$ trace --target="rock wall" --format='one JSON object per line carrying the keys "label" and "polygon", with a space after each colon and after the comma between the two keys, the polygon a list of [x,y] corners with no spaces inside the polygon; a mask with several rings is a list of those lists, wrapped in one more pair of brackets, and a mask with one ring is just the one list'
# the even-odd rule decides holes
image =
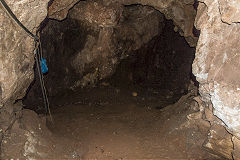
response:
{"label": "rock wall", "polygon": [[[196,57],[193,66],[193,72],[200,83],[199,93],[201,94],[202,100],[213,106],[213,114],[222,120],[215,122],[226,127],[228,131],[234,135],[232,139],[234,145],[233,157],[239,160],[240,118],[240,99],[239,62],[240,58],[239,53],[240,46],[239,35],[240,29],[239,24],[240,20],[239,11],[240,2],[236,0],[229,1],[225,0],[200,0],[195,25],[201,32],[197,46]],[[1,6],[0,11],[0,73],[0,94],[1,116],[1,134],[9,128],[16,118],[16,112],[20,110],[18,106],[15,110],[13,105],[14,101],[23,97],[27,89],[33,78],[33,67],[34,59],[32,51],[34,46],[33,41],[29,36],[11,20]],[[192,33],[193,24],[195,13],[192,5],[194,1],[188,0],[183,1],[177,0],[162,1],[148,0],[139,0],[131,1],[119,0],[118,3],[122,5],[129,5],[138,3],[151,6],[164,13],[167,18],[174,20],[178,31],[184,35],[190,44],[194,45],[195,39]],[[24,25],[32,31],[35,31],[36,28],[45,17],[47,13],[47,0],[38,1],[20,0],[6,0],[13,11]],[[49,15],[54,18],[55,14],[57,19],[65,17],[68,10],[78,1],[59,1],[55,0],[53,4],[58,5],[49,9]],[[109,5],[115,1],[102,1]],[[60,14],[60,10],[65,12]]]}
{"label": "rock wall", "polygon": [[[1,40],[0,45],[1,49],[0,66],[0,96],[1,94],[0,104],[4,104],[8,102],[12,102],[23,97],[28,87],[33,79],[33,72],[32,68],[34,61],[34,57],[32,53],[34,45],[32,39],[20,28],[13,22],[2,8],[1,9],[0,19],[1,23],[1,34],[0,38]],[[186,1],[182,2],[174,0],[161,2],[159,1],[142,1],[138,2],[118,1],[119,5],[129,5],[138,3],[146,5],[152,6],[164,13],[167,18],[173,19],[183,34],[187,37],[193,37],[192,34],[193,23],[195,15],[195,11],[193,7],[192,8],[193,1]],[[48,0],[42,1],[20,1],[16,2],[11,0],[7,0],[7,2],[17,16],[24,25],[32,31],[36,30],[40,23],[46,17],[47,11]],[[77,1],[59,1],[55,0],[49,8],[49,16],[53,18],[62,17],[57,19],[62,19],[66,16],[67,12]],[[104,4],[110,5],[115,1],[103,1]],[[193,45],[195,43],[190,43]]]}
{"label": "rock wall", "polygon": [[[33,55],[34,44],[33,39],[26,34],[9,16],[1,6],[0,11],[0,54],[0,86],[1,90],[0,105],[8,102],[12,102],[23,97],[27,88],[33,79],[33,73],[34,53]],[[47,14],[47,4],[48,0],[36,1],[22,0],[18,1],[10,0],[6,0],[9,6],[23,24],[31,31],[35,32],[36,29],[46,16]]]}
{"label": "rock wall", "polygon": [[[34,44],[33,39],[26,34],[9,16],[5,11],[3,7],[0,4],[0,139],[1,145],[0,152],[2,149],[1,155],[1,159],[17,158],[12,156],[5,156],[4,150],[6,150],[7,140],[5,141],[7,137],[7,133],[15,126],[18,120],[22,115],[22,103],[15,103],[15,101],[22,98],[26,93],[26,91],[33,79],[33,75],[34,53],[33,55]],[[6,2],[18,18],[28,29],[34,33],[36,29],[46,16],[47,12],[48,0],[6,0]],[[4,146],[2,143],[2,139],[6,142]],[[22,141],[23,145],[26,141]],[[21,130],[24,132],[24,129]]]}
{"label": "rock wall", "polygon": [[[147,0],[131,0],[133,1],[125,0],[100,0],[97,2],[101,2],[106,6],[114,4],[114,5],[118,4],[119,5],[131,5],[138,4],[145,5],[153,7],[157,10],[164,14],[167,19],[170,19],[174,21],[175,27],[175,31],[178,31],[181,35],[185,37],[190,46],[196,46],[197,40],[198,38],[193,35],[194,20],[196,15],[196,11],[194,8],[194,0],[169,0],[165,1]],[[69,1],[61,0],[56,0],[50,6],[48,11],[49,15],[49,17],[55,19],[62,20],[67,17],[68,12],[67,12],[70,8],[74,6],[75,3],[79,2],[79,0],[67,0]]]}
{"label": "rock wall", "polygon": [[231,1],[223,0],[201,0],[199,5],[195,23],[196,27],[201,31],[196,51],[196,57],[193,66],[193,72],[200,84],[199,91],[204,101],[213,106],[213,114],[218,117],[221,121],[217,121],[215,122],[226,127],[228,131],[236,137],[240,138],[240,79],[240,62],[240,57],[239,53],[240,45],[239,36],[240,30],[239,19],[239,10],[240,2],[236,0]]}
{"label": "rock wall", "polygon": [[[63,21],[59,22],[55,20],[50,20],[47,25],[43,30],[41,35],[42,41],[43,52],[49,63],[49,74],[44,77],[46,77],[47,87],[51,95],[55,95],[58,93],[62,93],[64,89],[71,89],[73,90],[79,87],[91,87],[101,80],[112,75],[120,61],[132,54],[150,41],[155,37],[161,34],[164,23],[164,17],[161,13],[150,7],[138,5],[138,6],[125,7],[116,5],[107,6],[99,2],[94,2],[80,1],[74,8],[70,10],[67,18]],[[62,78],[62,82],[58,80]]]}
{"label": "rock wall", "polygon": [[179,33],[175,32],[173,22],[165,19],[164,22],[164,27],[161,33],[156,37],[126,58],[120,61],[114,74],[108,79],[112,84],[118,86],[125,87],[133,85],[141,85],[141,87],[152,88],[156,88],[170,90],[174,96],[173,97],[177,100],[184,94],[188,87],[190,80],[192,65],[191,67],[195,54],[195,48],[190,48],[188,44],[183,37],[179,35]]}

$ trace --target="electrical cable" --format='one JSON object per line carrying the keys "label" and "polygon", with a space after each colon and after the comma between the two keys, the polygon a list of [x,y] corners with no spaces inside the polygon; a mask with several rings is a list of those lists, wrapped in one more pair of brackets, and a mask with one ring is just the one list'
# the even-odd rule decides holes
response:
{"label": "electrical cable", "polygon": [[53,124],[53,119],[50,110],[49,102],[48,100],[46,88],[44,82],[43,75],[41,71],[40,64],[41,66],[42,49],[40,38],[36,35],[35,35],[26,28],[18,19],[12,11],[4,0],[0,0],[1,3],[3,7],[12,19],[25,31],[28,35],[34,39],[35,43],[35,45],[34,54],[37,68],[40,82],[43,98],[46,114],[49,113],[51,121]]}
{"label": "electrical cable", "polygon": [[0,1],[2,5],[6,10],[8,14],[9,14],[11,18],[13,18],[14,21],[24,30],[25,30],[25,32],[29,34],[36,42],[37,40],[38,42],[39,38],[27,29],[18,19],[12,11],[4,0],[0,0]]}

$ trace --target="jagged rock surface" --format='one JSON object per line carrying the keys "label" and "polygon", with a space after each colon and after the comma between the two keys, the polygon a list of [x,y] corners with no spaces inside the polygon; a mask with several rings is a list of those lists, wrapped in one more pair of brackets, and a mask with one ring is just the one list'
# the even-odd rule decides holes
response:
{"label": "jagged rock surface", "polygon": [[[223,121],[230,132],[238,138],[240,137],[240,121],[239,117],[240,111],[240,98],[239,63],[240,57],[238,53],[240,48],[239,34],[239,2],[236,0],[229,1],[225,0],[201,0],[198,10],[198,14],[196,20],[196,27],[202,31],[198,42],[196,56],[193,66],[193,71],[200,83],[200,94],[205,102],[213,103],[214,114]],[[24,96],[27,89],[33,78],[33,66],[34,60],[32,52],[34,46],[31,38],[15,24],[1,8],[0,11],[0,53],[0,103],[6,105]],[[164,13],[167,18],[173,19],[176,25],[180,27],[186,37],[191,36],[192,24],[194,17],[192,5],[194,1],[152,1],[143,0],[139,1],[119,1],[119,3],[128,5],[137,3],[152,6]],[[19,1],[7,0],[7,2],[20,20],[31,30],[38,26],[47,14],[47,1]],[[13,107],[4,109],[8,112],[3,120],[9,120],[13,113]],[[234,153],[236,158],[237,148],[236,146]],[[73,5],[74,1],[68,4]],[[237,143],[236,139],[233,143]]]}
{"label": "jagged rock surface", "polygon": [[49,3],[48,12],[48,17],[51,18],[61,20],[65,19],[68,13],[69,9],[70,9],[80,0],[53,0],[55,1],[51,1],[50,5]]}
{"label": "jagged rock surface", "polygon": [[240,27],[239,23],[234,23],[239,21],[239,2],[234,0],[234,1],[217,0],[213,1],[207,0],[202,0],[198,8],[198,12],[195,23],[197,28],[201,30],[201,35],[200,35],[196,51],[196,57],[193,66],[193,72],[200,83],[199,91],[204,101],[213,104],[213,114],[219,118],[223,123],[222,123],[231,133],[239,138],[240,136],[240,88],[240,80],[239,60],[240,62],[239,49],[240,43],[239,39]]}
{"label": "jagged rock surface", "polygon": [[[181,35],[185,37],[190,46],[196,46],[197,40],[198,38],[193,35],[194,19],[196,15],[196,12],[193,5],[194,5],[194,0],[184,0],[186,1],[178,0],[157,1],[155,0],[136,0],[132,1],[126,0],[101,0],[97,2],[101,2],[106,5],[117,5],[115,4],[122,5],[131,5],[138,4],[145,5],[153,7],[165,15],[167,19],[172,19],[176,25],[175,30],[179,32]],[[53,4],[49,6],[49,12],[50,18],[61,20],[67,17],[67,11],[70,7],[68,6],[73,6],[74,1],[76,3],[80,1],[67,0],[69,1],[57,0],[55,0]]]}
{"label": "jagged rock surface", "polygon": [[[25,95],[25,91],[33,80],[33,75],[34,53],[33,55],[34,44],[33,39],[14,22],[5,11],[1,5],[0,12],[0,74],[0,105],[9,102],[13,102],[17,99],[21,98]],[[19,19],[29,30],[34,32],[35,30],[47,15],[47,0],[39,1],[21,0],[19,1],[7,0],[8,5]]]}
{"label": "jagged rock surface", "polygon": [[[11,132],[7,132],[3,138],[3,143],[1,144],[2,150],[1,155],[1,159],[28,159],[26,160],[35,159],[59,159],[59,157],[67,159],[72,159],[73,157],[69,152],[65,150],[64,145],[65,141],[72,143],[64,138],[61,138],[61,141],[59,141],[58,137],[54,136],[49,130],[46,126],[46,118],[40,118],[34,111],[25,109],[22,112],[22,116],[15,120],[11,128]],[[78,150],[79,152],[83,151],[80,145],[73,150]]]}
{"label": "jagged rock surface", "polygon": [[211,151],[214,151],[214,154],[217,154],[225,158],[230,159],[232,158],[233,146],[231,138],[231,136],[226,130],[223,126],[214,124],[214,126],[213,124],[209,130],[208,137],[203,146],[207,149]]}
{"label": "jagged rock surface", "polygon": [[[15,103],[17,100],[22,98],[26,93],[26,91],[33,79],[33,74],[34,56],[33,52],[34,46],[34,42],[32,38],[21,28],[12,20],[0,4],[0,141],[2,144],[2,139],[5,139],[7,135],[10,131],[14,125],[15,121],[22,116],[22,103]],[[14,13],[18,18],[28,29],[34,33],[36,29],[47,15],[47,0],[39,1],[21,0],[17,1],[11,0],[6,0],[6,2]],[[6,145],[1,144],[1,150],[7,150],[11,148],[6,148]],[[3,152],[1,152],[1,158],[6,159],[6,157],[4,158]]]}
{"label": "jagged rock surface", "polygon": [[233,155],[234,160],[240,160],[240,140],[237,138],[233,136],[232,139],[233,145],[234,143],[233,151],[232,155]]}
{"label": "jagged rock surface", "polygon": [[[70,10],[68,18],[62,22],[51,20],[43,32],[42,36],[43,40],[44,55],[48,58],[50,74],[46,76],[49,90],[52,95],[60,91],[57,89],[69,88],[74,89],[78,87],[92,86],[100,80],[110,76],[115,72],[116,67],[121,60],[132,54],[155,37],[160,34],[164,25],[163,21],[164,19],[163,15],[150,7],[139,6],[131,7],[123,7],[118,5],[106,6],[102,3],[81,1],[71,10]],[[63,81],[57,81],[60,77]]]}

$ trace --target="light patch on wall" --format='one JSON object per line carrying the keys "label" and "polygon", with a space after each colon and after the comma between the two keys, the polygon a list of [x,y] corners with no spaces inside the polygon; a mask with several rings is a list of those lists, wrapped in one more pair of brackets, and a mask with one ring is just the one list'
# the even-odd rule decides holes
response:
{"label": "light patch on wall", "polygon": [[37,152],[36,148],[35,146],[37,145],[37,141],[35,137],[34,139],[34,136],[29,132],[28,132],[24,135],[27,137],[27,141],[25,143],[24,147],[24,151],[23,155],[26,157],[28,158],[26,159],[34,159],[32,158],[31,157],[32,154],[36,154]]}
{"label": "light patch on wall", "polygon": [[200,74],[196,74],[194,75],[198,78],[197,79],[207,80],[208,76],[208,73],[198,73]]}
{"label": "light patch on wall", "polygon": [[193,73],[196,77],[199,82],[207,80],[208,76],[208,73],[206,73],[206,60],[208,51],[208,47],[207,47],[209,42],[208,41],[208,33],[207,29],[203,28],[202,27],[200,36],[198,41],[202,43],[197,45],[196,52],[196,57],[193,64],[193,68],[192,71]]}
{"label": "light patch on wall", "polygon": [[227,54],[225,53],[224,52],[223,63],[225,63],[228,58]]}
{"label": "light patch on wall", "polygon": [[[224,88],[219,84],[215,83],[217,84],[214,84],[214,89],[211,93],[211,99],[214,109],[214,115],[215,115],[224,122],[225,125],[238,136],[240,136],[240,119],[239,114],[240,116],[240,110],[239,103],[233,103],[228,101],[228,98],[231,98],[237,101],[240,101],[236,99],[239,95],[239,93],[233,92],[230,93],[229,96],[230,97],[223,97],[222,98],[220,93],[226,92],[226,88]],[[224,94],[225,96],[226,96],[226,94]]]}

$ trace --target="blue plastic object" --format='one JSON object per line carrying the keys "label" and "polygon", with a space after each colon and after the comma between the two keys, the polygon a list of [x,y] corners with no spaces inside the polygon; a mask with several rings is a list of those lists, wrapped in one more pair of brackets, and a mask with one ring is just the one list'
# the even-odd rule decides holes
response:
{"label": "blue plastic object", "polygon": [[46,63],[46,59],[45,59],[41,57],[41,70],[43,74],[44,74],[48,72],[48,68]]}

